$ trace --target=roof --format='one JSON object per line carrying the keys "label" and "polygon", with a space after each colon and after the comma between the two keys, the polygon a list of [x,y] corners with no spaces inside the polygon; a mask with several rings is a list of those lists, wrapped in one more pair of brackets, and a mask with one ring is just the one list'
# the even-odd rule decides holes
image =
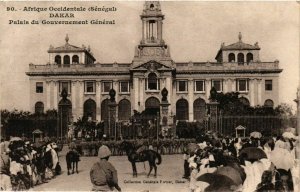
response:
{"label": "roof", "polygon": [[86,48],[87,47],[83,46],[81,48],[70,44],[68,43],[69,39],[68,35],[66,35],[65,41],[66,41],[65,45],[61,46],[55,48],[51,45],[48,51],[48,53],[52,53],[67,52],[84,52],[88,55],[95,61],[96,61],[96,60],[91,52],[90,47]]}
{"label": "roof", "polygon": [[225,46],[225,43],[222,43],[221,47],[218,52],[215,58],[216,59],[218,58],[222,51],[227,50],[256,50],[260,50],[260,48],[257,42],[253,45],[245,43],[242,40],[242,35],[240,32],[238,36],[239,41],[235,43]]}
{"label": "roof", "polygon": [[223,45],[221,48],[221,50],[260,50],[260,48],[257,43],[255,45],[251,45],[243,42],[241,41],[234,43],[227,46]]}
{"label": "roof", "polygon": [[242,130],[247,129],[241,125],[238,126],[234,129],[238,130]]}
{"label": "roof", "polygon": [[41,130],[37,129],[32,132],[34,134],[42,134],[43,132]]}

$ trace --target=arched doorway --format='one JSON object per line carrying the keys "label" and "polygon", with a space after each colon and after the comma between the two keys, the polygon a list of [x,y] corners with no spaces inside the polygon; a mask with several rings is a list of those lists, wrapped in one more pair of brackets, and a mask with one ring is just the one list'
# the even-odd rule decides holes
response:
{"label": "arched doorway", "polygon": [[93,119],[91,120],[96,120],[96,102],[94,100],[90,99],[89,99],[85,101],[84,106],[84,116],[86,117],[90,117]]}
{"label": "arched doorway", "polygon": [[131,105],[130,101],[126,99],[123,99],[119,102],[118,107],[118,119],[121,120],[129,120],[131,116]]}
{"label": "arched doorway", "polygon": [[176,103],[176,119],[179,120],[188,120],[188,101],[185,99],[179,99]]}
{"label": "arched doorway", "polygon": [[205,117],[206,113],[206,104],[204,99],[199,98],[195,100],[193,105],[194,115],[194,120],[196,120],[200,122],[202,122]]}
{"label": "arched doorway", "polygon": [[70,100],[66,99],[61,99],[58,105],[58,112],[59,120],[59,124],[57,132],[57,136],[62,138],[65,137],[67,138],[68,126],[73,121],[72,112],[72,104]]}
{"label": "arched doorway", "polygon": [[239,100],[244,106],[250,106],[250,103],[248,99],[244,97],[240,97]]}
{"label": "arched doorway", "polygon": [[145,115],[153,116],[157,116],[158,113],[160,113],[160,102],[157,98],[153,97],[151,97],[147,99],[145,103]]}

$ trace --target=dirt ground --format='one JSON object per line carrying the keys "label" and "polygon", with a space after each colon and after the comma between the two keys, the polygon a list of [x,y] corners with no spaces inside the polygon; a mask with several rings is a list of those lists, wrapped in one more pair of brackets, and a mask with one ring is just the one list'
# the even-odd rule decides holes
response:
{"label": "dirt ground", "polygon": [[[152,173],[148,179],[146,175],[149,170],[148,163],[145,163],[145,169],[143,163],[137,163],[138,177],[133,179],[132,174],[132,170],[131,165],[127,159],[127,156],[114,156],[110,157],[109,161],[114,165],[118,172],[119,185],[123,191],[142,192],[151,191],[165,191],[169,192],[174,191],[178,192],[185,191],[183,192],[189,191],[189,181],[182,179],[183,173],[183,155],[162,155],[162,163],[158,167],[158,175],[155,179]],[[47,183],[41,184],[31,189],[33,191],[90,191],[92,186],[89,175],[89,171],[93,164],[97,161],[97,157],[81,157],[81,161],[79,163],[79,173],[77,174],[67,175],[65,158],[65,154],[67,150],[65,145],[63,150],[60,154],[60,164],[62,168],[62,174],[51,180]]]}

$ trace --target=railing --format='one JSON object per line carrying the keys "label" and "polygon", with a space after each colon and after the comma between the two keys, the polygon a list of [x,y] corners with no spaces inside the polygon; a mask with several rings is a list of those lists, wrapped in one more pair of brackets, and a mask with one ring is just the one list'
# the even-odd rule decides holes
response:
{"label": "railing", "polygon": [[29,72],[76,72],[81,71],[79,72],[92,71],[121,71],[119,70],[125,71],[123,70],[128,71],[131,65],[132,64],[120,64],[116,63],[100,64],[96,63],[98,64],[80,64],[60,65],[54,64],[38,65],[30,64],[29,67]]}
{"label": "railing", "polygon": [[226,63],[206,62],[198,62],[192,63],[194,62],[184,63],[176,63],[176,68],[182,70],[229,70],[252,70],[275,69],[279,69],[279,64],[276,60],[275,62],[254,62],[248,63],[250,64],[245,63],[242,65],[241,65],[237,63]]}

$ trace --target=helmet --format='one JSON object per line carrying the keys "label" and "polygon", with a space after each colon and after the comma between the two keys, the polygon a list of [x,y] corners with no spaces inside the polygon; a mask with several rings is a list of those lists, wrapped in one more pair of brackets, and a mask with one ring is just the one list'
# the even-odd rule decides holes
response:
{"label": "helmet", "polygon": [[110,150],[106,145],[103,145],[99,148],[98,155],[100,158],[104,158],[110,156],[111,155],[111,151]]}

